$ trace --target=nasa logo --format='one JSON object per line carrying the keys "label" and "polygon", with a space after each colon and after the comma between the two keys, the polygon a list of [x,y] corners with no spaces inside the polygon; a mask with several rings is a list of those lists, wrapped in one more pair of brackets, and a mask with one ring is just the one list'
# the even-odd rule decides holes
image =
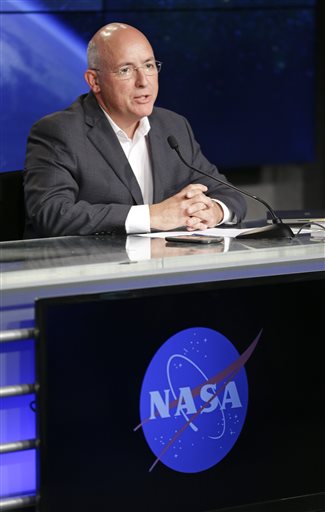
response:
{"label": "nasa logo", "polygon": [[214,466],[226,456],[236,443],[245,422],[248,400],[248,388],[246,372],[244,366],[257,344],[260,334],[241,356],[230,341],[222,334],[209,328],[196,327],[180,331],[165,342],[156,353],[149,365],[143,381],[140,399],[140,412],[141,422],[134,430],[142,427],[147,442],[156,458],[149,471],[160,461],[173,470],[188,473],[200,472]]}

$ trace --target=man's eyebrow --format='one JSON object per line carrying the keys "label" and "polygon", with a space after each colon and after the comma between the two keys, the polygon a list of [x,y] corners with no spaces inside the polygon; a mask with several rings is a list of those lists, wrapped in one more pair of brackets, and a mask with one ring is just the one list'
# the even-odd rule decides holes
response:
{"label": "man's eyebrow", "polygon": [[[130,65],[132,65],[136,67],[136,64],[134,62],[128,61],[126,61],[119,64],[116,66],[118,67]],[[144,64],[148,62],[154,62],[156,60],[155,57],[150,57],[141,62]]]}

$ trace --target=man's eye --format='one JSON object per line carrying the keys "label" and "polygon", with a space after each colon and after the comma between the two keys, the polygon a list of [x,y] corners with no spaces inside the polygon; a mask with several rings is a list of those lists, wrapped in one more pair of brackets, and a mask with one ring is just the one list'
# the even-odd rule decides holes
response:
{"label": "man's eye", "polygon": [[155,68],[155,64],[153,63],[146,63],[146,69],[149,70],[153,70]]}
{"label": "man's eye", "polygon": [[125,66],[121,68],[120,68],[118,72],[120,76],[121,75],[123,76],[125,75],[129,75],[131,72],[131,67],[129,66]]}

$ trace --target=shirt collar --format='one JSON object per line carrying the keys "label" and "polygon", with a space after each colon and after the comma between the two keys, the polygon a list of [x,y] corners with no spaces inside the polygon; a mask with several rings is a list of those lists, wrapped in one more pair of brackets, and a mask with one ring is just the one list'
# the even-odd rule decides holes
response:
{"label": "shirt collar", "polygon": [[[141,118],[139,124],[139,125],[135,133],[134,139],[137,139],[142,136],[146,136],[151,128],[149,120],[147,116]],[[119,139],[125,140],[129,141],[130,140],[126,133],[117,125],[105,110],[101,107],[112,128]]]}

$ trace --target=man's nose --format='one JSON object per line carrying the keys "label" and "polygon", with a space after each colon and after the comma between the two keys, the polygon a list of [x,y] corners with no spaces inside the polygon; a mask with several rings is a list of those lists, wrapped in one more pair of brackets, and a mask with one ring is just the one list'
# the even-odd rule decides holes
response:
{"label": "man's nose", "polygon": [[142,66],[140,67],[135,68],[136,78],[136,82],[138,83],[142,83],[146,84],[148,80],[148,76],[146,75],[143,67]]}

